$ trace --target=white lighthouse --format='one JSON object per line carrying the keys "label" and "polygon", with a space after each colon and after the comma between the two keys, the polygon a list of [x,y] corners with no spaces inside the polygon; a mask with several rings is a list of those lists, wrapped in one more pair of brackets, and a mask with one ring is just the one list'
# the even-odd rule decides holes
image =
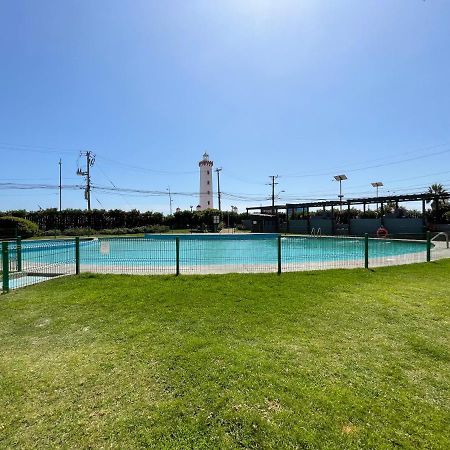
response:
{"label": "white lighthouse", "polygon": [[199,205],[197,206],[197,210],[205,210],[213,207],[213,194],[212,177],[212,173],[213,161],[210,160],[208,154],[204,152],[203,159],[199,162],[200,174],[200,182]]}

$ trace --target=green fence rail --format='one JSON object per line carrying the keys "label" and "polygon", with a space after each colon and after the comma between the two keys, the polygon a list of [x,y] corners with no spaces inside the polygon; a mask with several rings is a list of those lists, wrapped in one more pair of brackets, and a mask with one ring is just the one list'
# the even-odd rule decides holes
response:
{"label": "green fence rail", "polygon": [[82,239],[23,241],[19,238],[2,242],[2,288],[3,292],[43,281],[61,275],[79,274],[83,272],[151,275],[156,274],[171,274],[175,275],[244,272],[248,273],[271,272],[280,274],[291,271],[316,270],[336,268],[369,268],[418,262],[431,261],[433,247],[429,233],[426,242],[400,241],[369,238],[368,234],[362,238],[265,235],[234,235],[224,236],[196,236],[152,235],[142,238],[116,238]]}
{"label": "green fence rail", "polygon": [[10,274],[9,265],[9,255],[8,242],[2,242],[2,288],[3,292],[9,292],[9,272]]}
{"label": "green fence rail", "polygon": [[4,292],[37,283],[57,276],[75,274],[75,240],[29,241],[23,241],[19,236],[15,239],[2,242],[2,265],[1,269],[2,279],[2,291]]}

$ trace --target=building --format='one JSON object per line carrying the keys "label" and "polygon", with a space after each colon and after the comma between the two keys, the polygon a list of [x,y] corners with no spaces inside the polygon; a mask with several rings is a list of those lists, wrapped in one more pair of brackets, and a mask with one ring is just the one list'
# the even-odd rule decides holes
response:
{"label": "building", "polygon": [[203,159],[199,162],[200,174],[200,181],[199,204],[196,210],[205,210],[213,207],[213,196],[212,173],[213,161],[210,160],[208,154],[204,152]]}

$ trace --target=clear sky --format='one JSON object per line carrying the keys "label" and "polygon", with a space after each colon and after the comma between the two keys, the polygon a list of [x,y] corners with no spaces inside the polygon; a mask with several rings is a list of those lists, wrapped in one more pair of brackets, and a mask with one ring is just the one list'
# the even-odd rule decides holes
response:
{"label": "clear sky", "polygon": [[[165,192],[168,185],[175,193],[173,207],[187,208],[198,203],[198,161],[206,149],[217,166],[222,166],[223,207],[260,205],[270,193],[269,175],[278,175],[279,203],[296,199],[337,198],[338,187],[332,176],[343,172],[350,178],[343,184],[346,197],[374,194],[371,181],[384,181],[384,192],[418,192],[434,181],[450,187],[450,0],[169,0],[165,1],[65,0],[0,0],[0,182],[58,185],[58,158],[63,160],[63,184],[71,185],[83,182],[76,174],[79,150],[92,150],[97,156],[92,172],[94,186],[117,187]],[[94,190],[93,207],[169,211],[167,195],[147,196]],[[57,190],[5,190],[1,184],[0,210],[58,206]],[[85,208],[83,192],[66,189],[63,194],[63,207]]]}

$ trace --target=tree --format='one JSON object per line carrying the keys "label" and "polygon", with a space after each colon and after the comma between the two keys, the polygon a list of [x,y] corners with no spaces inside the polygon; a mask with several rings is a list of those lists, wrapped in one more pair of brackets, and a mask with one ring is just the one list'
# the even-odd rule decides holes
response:
{"label": "tree", "polygon": [[428,200],[427,203],[431,203],[431,207],[433,211],[435,211],[439,208],[440,208],[444,207],[448,205],[448,199],[446,198],[442,198],[442,196],[449,195],[448,191],[446,191],[442,184],[438,184],[436,183],[431,185],[428,189],[428,194],[436,195],[441,197],[436,199],[430,200]]}

